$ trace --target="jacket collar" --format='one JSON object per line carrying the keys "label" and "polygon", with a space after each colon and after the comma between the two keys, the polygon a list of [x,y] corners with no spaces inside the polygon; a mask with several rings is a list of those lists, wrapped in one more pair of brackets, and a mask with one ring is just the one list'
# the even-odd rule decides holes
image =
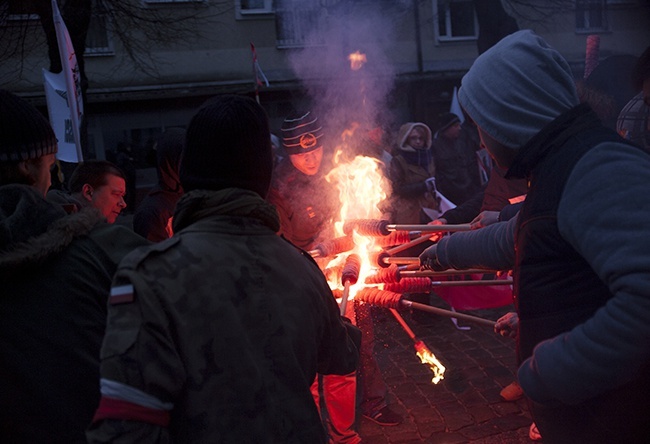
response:
{"label": "jacket collar", "polygon": [[533,169],[538,165],[541,160],[551,152],[561,147],[570,138],[582,131],[600,126],[600,121],[588,104],[581,104],[570,109],[559,116],[545,127],[527,143],[520,149],[505,177],[508,179],[515,178],[528,178]]}

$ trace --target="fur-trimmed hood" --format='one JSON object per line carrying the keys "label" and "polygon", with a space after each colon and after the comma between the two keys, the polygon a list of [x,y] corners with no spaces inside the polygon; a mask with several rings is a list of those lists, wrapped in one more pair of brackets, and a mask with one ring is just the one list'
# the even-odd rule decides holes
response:
{"label": "fur-trimmed hood", "polygon": [[0,274],[10,273],[22,268],[36,266],[51,256],[64,250],[75,238],[88,234],[95,225],[104,219],[98,210],[91,208],[87,208],[68,216],[61,207],[46,201],[38,192],[31,187],[23,185],[7,185],[0,187]]}
{"label": "fur-trimmed hood", "polygon": [[420,151],[429,150],[432,144],[432,133],[430,129],[426,124],[419,122],[409,122],[402,125],[399,130],[397,138],[397,148],[402,151],[415,152],[416,150],[407,143],[408,137],[412,130],[417,127],[422,129],[425,133],[426,138],[425,145]]}

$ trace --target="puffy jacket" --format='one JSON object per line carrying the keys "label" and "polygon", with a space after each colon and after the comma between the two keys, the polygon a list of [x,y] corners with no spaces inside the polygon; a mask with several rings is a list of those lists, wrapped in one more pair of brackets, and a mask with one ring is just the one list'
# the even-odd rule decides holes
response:
{"label": "puffy jacket", "polygon": [[0,440],[7,443],[85,443],[84,429],[90,424],[99,400],[99,353],[106,323],[107,303],[112,277],[121,259],[138,246],[147,245],[147,241],[123,226],[106,224],[97,209],[88,208],[68,216],[62,208],[46,201],[37,191],[25,185],[4,185],[0,190],[0,329]]}

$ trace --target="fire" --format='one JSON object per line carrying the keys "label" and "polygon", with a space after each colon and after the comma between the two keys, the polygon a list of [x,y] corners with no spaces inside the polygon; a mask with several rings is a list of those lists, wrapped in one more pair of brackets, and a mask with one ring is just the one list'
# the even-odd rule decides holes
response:
{"label": "fire", "polygon": [[[334,158],[336,165],[326,176],[326,180],[337,185],[341,205],[339,219],[334,224],[336,236],[344,236],[343,225],[346,220],[355,219],[380,218],[381,214],[378,208],[378,204],[387,197],[387,182],[382,173],[379,160],[374,158],[359,155],[346,164],[341,161],[344,148],[339,147]],[[372,273],[370,255],[380,250],[381,246],[375,245],[375,241],[372,237],[362,236],[353,232],[354,248],[349,254],[353,253],[359,255],[361,262],[358,281],[363,283],[366,276]],[[357,123],[353,123],[350,128],[342,133],[343,146],[359,126]],[[328,264],[328,268],[340,265],[346,257],[337,257]],[[348,299],[353,299],[358,290],[358,286],[351,286]],[[335,289],[340,283],[330,281],[330,286]]]}
{"label": "fire", "polygon": [[350,61],[350,65],[351,69],[356,71],[357,70],[361,69],[363,66],[367,61],[366,55],[357,50],[358,51],[352,52],[354,53],[349,54],[348,59]]}
{"label": "fire", "polygon": [[418,341],[415,343],[416,355],[420,358],[422,363],[428,365],[432,371],[434,375],[432,379],[432,384],[438,384],[444,377],[445,367],[427,347],[422,341]]}

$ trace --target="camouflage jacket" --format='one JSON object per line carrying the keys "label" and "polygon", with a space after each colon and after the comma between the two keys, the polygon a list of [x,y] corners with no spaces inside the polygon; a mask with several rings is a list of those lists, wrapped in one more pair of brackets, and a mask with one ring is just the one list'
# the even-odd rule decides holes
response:
{"label": "camouflage jacket", "polygon": [[86,441],[85,430],[90,423],[100,398],[99,385],[99,353],[106,323],[107,303],[112,277],[121,259],[137,247],[149,243],[125,227],[106,224],[98,210],[88,208],[68,216],[62,208],[47,201],[33,188],[25,185],[4,185],[0,190],[0,376],[0,443],[82,443]]}
{"label": "camouflage jacket", "polygon": [[348,332],[360,338],[360,331],[341,320],[336,303],[322,274],[314,262],[276,234],[279,224],[276,210],[253,192],[237,189],[227,189],[217,192],[198,190],[186,194],[179,202],[174,218],[174,237],[155,245],[135,252],[123,261],[113,283],[113,295],[109,307],[108,327],[101,358],[102,398],[93,427],[87,433],[90,442],[295,443],[325,443],[325,434],[309,388],[317,372],[327,374],[346,374],[357,368],[358,348]]}

